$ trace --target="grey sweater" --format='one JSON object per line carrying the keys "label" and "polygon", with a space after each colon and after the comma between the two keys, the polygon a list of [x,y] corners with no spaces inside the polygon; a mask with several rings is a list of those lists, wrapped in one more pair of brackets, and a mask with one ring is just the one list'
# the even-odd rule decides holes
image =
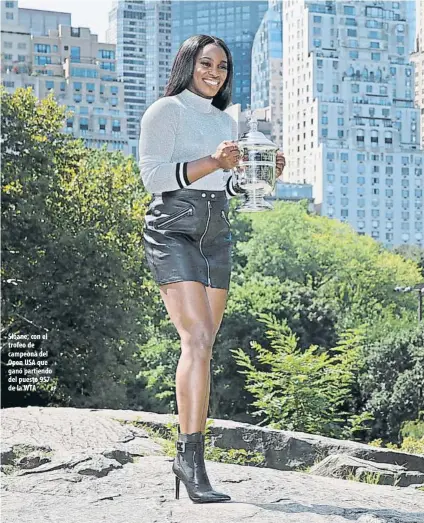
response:
{"label": "grey sweater", "polygon": [[147,109],[142,118],[141,123],[139,150],[139,166],[144,186],[149,193],[160,193],[185,188],[196,190],[226,190],[228,199],[236,195],[231,174],[220,169],[213,172],[192,183],[187,178],[186,166],[188,162],[207,156],[215,152],[218,145],[225,140],[238,140],[237,124],[231,116],[212,105],[212,100],[200,97],[187,89],[177,95],[160,98]]}

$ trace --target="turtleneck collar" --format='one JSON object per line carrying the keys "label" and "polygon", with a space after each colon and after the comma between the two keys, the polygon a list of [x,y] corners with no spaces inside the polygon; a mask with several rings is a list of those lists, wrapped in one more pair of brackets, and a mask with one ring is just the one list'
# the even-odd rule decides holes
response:
{"label": "turtleneck collar", "polygon": [[200,112],[205,113],[210,113],[212,110],[212,98],[204,98],[194,93],[188,89],[183,90],[178,96],[189,106]]}

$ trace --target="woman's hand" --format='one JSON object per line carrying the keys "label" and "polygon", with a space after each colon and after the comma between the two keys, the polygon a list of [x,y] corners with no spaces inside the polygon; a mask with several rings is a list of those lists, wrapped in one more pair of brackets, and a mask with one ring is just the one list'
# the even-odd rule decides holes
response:
{"label": "woman's hand", "polygon": [[286,162],[284,155],[284,153],[280,151],[277,151],[276,164],[276,176],[277,178],[281,176],[283,172]]}
{"label": "woman's hand", "polygon": [[217,162],[218,168],[226,170],[232,169],[238,165],[240,155],[238,147],[237,142],[231,141],[224,141],[219,144],[214,154],[210,156]]}

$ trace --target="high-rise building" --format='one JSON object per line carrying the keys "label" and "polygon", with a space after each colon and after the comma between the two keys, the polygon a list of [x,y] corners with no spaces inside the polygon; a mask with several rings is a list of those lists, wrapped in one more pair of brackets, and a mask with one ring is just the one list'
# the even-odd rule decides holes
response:
{"label": "high-rise building", "polygon": [[411,56],[411,60],[415,66],[415,103],[420,108],[421,118],[421,127],[420,131],[421,135],[421,145],[424,149],[424,6],[423,2],[417,1],[417,19],[415,45],[414,53]]}
{"label": "high-rise building", "polygon": [[131,148],[131,153],[138,159],[138,142],[140,130],[140,120],[147,107],[164,94],[164,90],[169,76],[171,65],[170,59],[171,49],[171,0],[114,0],[109,16],[109,25],[106,37],[107,41],[116,45],[117,53],[117,70],[118,78],[124,83],[125,101],[125,109],[128,116],[128,132]]}
{"label": "high-rise building", "polygon": [[419,110],[414,106],[413,93],[414,67],[406,53],[409,34],[404,2],[380,1],[335,1],[285,0],[283,4],[284,92],[284,148],[287,160],[285,181],[312,183],[314,190],[314,198],[322,214],[350,223],[359,234],[367,234],[390,247],[399,244],[423,244],[423,153],[419,143]]}
{"label": "high-rise building", "polygon": [[265,13],[268,8],[268,2],[264,0],[247,1],[241,0],[214,1],[204,0],[180,0],[172,2],[172,58],[174,58],[180,46],[188,37],[198,34],[204,34],[218,37],[225,41],[231,51],[234,63],[233,103],[240,103],[243,110],[250,104],[251,87],[251,51],[254,38]]}
{"label": "high-rise building", "polygon": [[271,131],[271,140],[281,148],[283,144],[282,126],[283,110],[283,60],[282,37],[282,3],[278,0],[269,0],[269,8],[264,17],[255,36],[252,48],[251,99],[251,110],[269,107],[270,111]]}
{"label": "high-rise building", "polygon": [[[82,138],[88,147],[99,148],[106,145],[108,150],[120,150],[127,154],[129,150],[123,99],[123,84],[117,80],[115,45],[98,42],[97,35],[92,34],[88,28],[78,28],[70,26],[59,25],[58,29],[50,29],[48,35],[31,35],[28,28],[19,24],[18,7],[17,2],[7,1],[2,12],[1,42],[4,53],[1,67],[2,73],[2,82],[8,92],[12,92],[19,87],[31,87],[36,97],[42,99],[52,92],[60,105],[65,105],[72,113],[65,121],[63,131]],[[41,10],[37,17],[43,27]],[[48,18],[52,14],[47,12]]]}

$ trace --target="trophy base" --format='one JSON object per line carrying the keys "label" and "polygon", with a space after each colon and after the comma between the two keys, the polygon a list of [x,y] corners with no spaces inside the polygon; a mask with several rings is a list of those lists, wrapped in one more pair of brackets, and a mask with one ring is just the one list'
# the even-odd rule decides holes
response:
{"label": "trophy base", "polygon": [[260,189],[255,191],[250,192],[248,191],[244,196],[244,201],[242,206],[237,209],[238,212],[252,212],[271,211],[275,208],[271,204],[264,199],[264,191]]}
{"label": "trophy base", "polygon": [[253,202],[249,202],[236,209],[239,212],[254,212],[271,211],[275,208],[272,205],[264,200],[264,201],[259,203],[257,202],[254,204]]}

